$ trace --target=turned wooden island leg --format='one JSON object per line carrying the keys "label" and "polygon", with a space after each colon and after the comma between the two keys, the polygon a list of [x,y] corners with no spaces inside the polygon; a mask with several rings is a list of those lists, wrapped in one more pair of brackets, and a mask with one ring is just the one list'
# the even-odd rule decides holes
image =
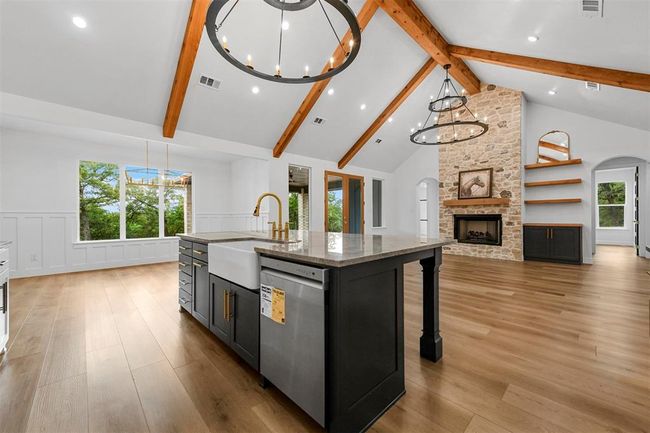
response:
{"label": "turned wooden island leg", "polygon": [[420,260],[423,274],[423,333],[420,339],[420,356],[435,362],[442,358],[443,350],[443,346],[439,328],[439,270],[442,260],[442,248],[435,248],[435,253],[433,257]]}

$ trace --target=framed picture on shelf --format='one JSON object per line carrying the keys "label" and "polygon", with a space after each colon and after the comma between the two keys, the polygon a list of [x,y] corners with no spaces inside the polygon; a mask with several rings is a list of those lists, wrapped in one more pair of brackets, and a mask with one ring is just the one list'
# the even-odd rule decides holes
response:
{"label": "framed picture on shelf", "polygon": [[493,169],[490,168],[486,169],[463,171],[459,172],[458,191],[458,199],[490,198],[492,194],[492,181]]}

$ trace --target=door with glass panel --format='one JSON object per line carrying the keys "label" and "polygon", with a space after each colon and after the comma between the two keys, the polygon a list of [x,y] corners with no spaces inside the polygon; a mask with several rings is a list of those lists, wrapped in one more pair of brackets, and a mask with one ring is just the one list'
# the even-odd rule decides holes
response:
{"label": "door with glass panel", "polygon": [[362,176],[357,176],[325,171],[325,198],[324,202],[325,216],[325,231],[333,232],[356,233],[360,234],[364,233],[364,208],[365,204],[364,199],[364,180]]}

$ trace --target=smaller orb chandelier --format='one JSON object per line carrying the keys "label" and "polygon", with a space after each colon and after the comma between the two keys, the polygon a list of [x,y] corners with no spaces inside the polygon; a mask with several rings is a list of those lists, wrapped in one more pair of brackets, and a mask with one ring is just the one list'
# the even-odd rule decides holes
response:
{"label": "smaller orb chandelier", "polygon": [[464,90],[459,94],[449,76],[450,64],[444,66],[446,77],[435,100],[431,100],[428,105],[429,113],[424,123],[419,123],[417,129],[411,129],[410,142],[421,145],[439,145],[463,142],[477,138],[485,134],[488,130],[487,117],[481,122],[477,113],[473,113],[467,106],[467,98],[464,94]]}
{"label": "smaller orb chandelier", "polygon": [[[246,56],[245,63],[234,55],[228,47],[228,38],[223,34],[220,38],[219,31],[240,0],[213,0],[208,9],[205,26],[211,42],[219,54],[235,67],[255,77],[275,82],[294,84],[309,83],[315,82],[330,78],[346,69],[354,60],[359,52],[361,41],[361,30],[353,11],[347,4],[347,0],[299,0],[291,2],[286,0],[262,0],[267,4],[279,10],[279,38],[277,60],[274,72],[264,72],[255,68],[250,55]],[[340,59],[331,56],[321,73],[314,75],[310,75],[309,69],[306,65],[305,70],[293,77],[283,75],[282,61],[283,34],[285,29],[284,12],[292,12],[301,11],[315,4],[317,2],[343,54]],[[352,36],[345,44],[335,29],[323,3],[328,3],[344,18],[348,25]],[[233,1],[233,4],[218,23],[217,21],[219,13],[229,1]]]}

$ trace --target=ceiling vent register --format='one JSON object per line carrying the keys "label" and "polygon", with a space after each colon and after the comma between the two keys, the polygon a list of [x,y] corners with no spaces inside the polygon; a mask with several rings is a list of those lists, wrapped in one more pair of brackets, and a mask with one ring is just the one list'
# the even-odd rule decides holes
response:
{"label": "ceiling vent register", "polygon": [[600,91],[600,84],[595,82],[587,81],[585,81],[585,88],[588,90],[597,92]]}
{"label": "ceiling vent register", "polygon": [[581,0],[582,8],[583,15],[587,17],[603,17],[604,11],[604,0]]}
{"label": "ceiling vent register", "polygon": [[207,87],[214,90],[218,90],[222,82],[211,77],[205,75],[201,75],[200,77],[199,84],[205,87]]}
{"label": "ceiling vent register", "polygon": [[324,125],[326,121],[326,119],[319,117],[315,117],[312,122],[313,125],[320,126]]}

